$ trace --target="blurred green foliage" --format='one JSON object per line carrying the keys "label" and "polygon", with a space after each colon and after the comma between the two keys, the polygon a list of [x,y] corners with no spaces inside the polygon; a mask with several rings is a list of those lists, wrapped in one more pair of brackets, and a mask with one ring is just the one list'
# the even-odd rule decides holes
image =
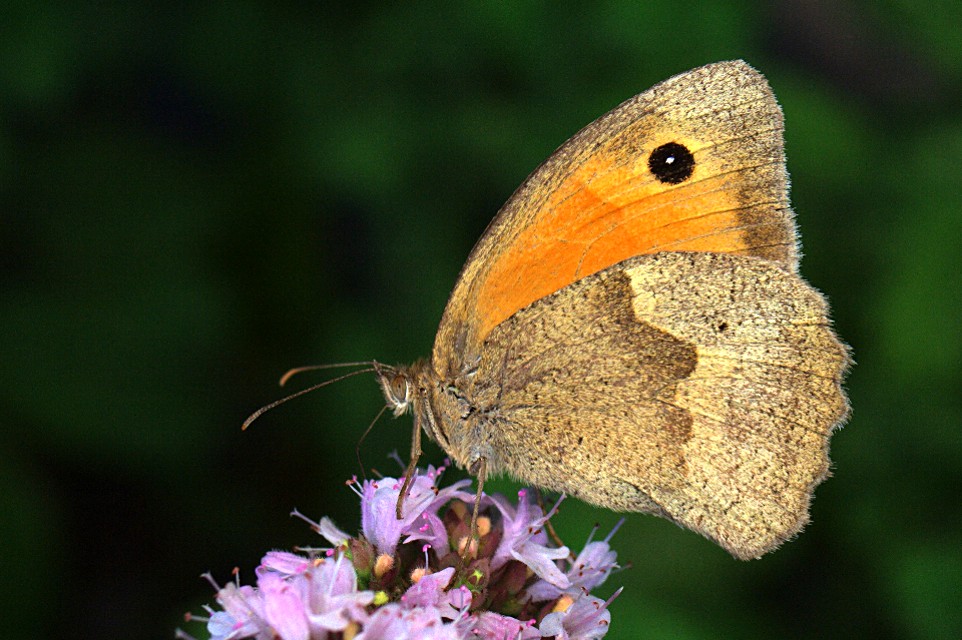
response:
{"label": "blurred green foliage", "polygon": [[[312,533],[286,516],[292,507],[355,527],[357,504],[341,482],[357,471],[354,444],[383,401],[369,378],[343,382],[267,415],[245,434],[237,428],[247,412],[278,396],[276,375],[297,364],[373,358],[405,362],[428,353],[447,293],[476,236],[522,178],[570,134],[620,101],[675,73],[715,60],[745,58],[767,75],[785,109],[793,196],[806,251],[802,272],[831,298],[838,328],[859,361],[848,382],[855,415],[834,441],[835,478],[819,489],[810,527],[800,538],[762,561],[739,563],[708,542],[655,518],[633,515],[613,540],[622,560],[633,564],[606,585],[627,587],[614,606],[610,638],[942,638],[962,635],[962,100],[962,6],[957,2],[609,2],[548,2],[301,5],[290,3],[7,3],[0,21],[0,421],[0,510],[7,595],[0,606],[5,637],[170,638],[184,610],[196,611],[213,596],[198,574],[209,569],[224,582],[235,565],[249,579],[262,551],[316,542]],[[395,472],[385,454],[410,442],[410,419],[380,422],[361,450],[366,465]],[[609,528],[619,516],[569,500],[556,520],[564,538],[577,547],[594,520]]]}

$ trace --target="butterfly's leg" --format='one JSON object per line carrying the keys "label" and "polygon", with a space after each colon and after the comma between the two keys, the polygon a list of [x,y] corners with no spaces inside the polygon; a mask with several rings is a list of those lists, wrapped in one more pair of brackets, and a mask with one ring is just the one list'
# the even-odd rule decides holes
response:
{"label": "butterfly's leg", "polygon": [[478,480],[478,487],[474,502],[471,526],[471,541],[479,544],[478,527],[478,517],[480,501],[483,494],[483,489],[486,477],[486,458],[480,457],[470,467],[469,472],[476,476]]}
{"label": "butterfly's leg", "polygon": [[402,506],[414,477],[416,470],[417,463],[421,454],[421,428],[419,414],[415,412],[413,421],[414,425],[412,437],[412,444],[409,464],[405,472],[405,478],[398,496],[398,500],[396,506],[396,517],[398,520],[402,519]]}

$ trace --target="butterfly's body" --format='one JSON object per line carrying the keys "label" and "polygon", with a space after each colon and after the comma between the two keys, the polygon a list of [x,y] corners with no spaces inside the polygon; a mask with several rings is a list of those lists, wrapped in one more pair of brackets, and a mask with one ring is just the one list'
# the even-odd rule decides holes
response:
{"label": "butterfly's body", "polygon": [[628,101],[577,134],[529,177],[496,217],[469,257],[445,310],[431,358],[405,368],[382,367],[378,374],[388,402],[399,413],[411,408],[416,423],[461,466],[480,474],[506,472],[521,480],[616,510],[654,513],[702,533],[742,559],[761,556],[798,531],[806,523],[812,490],[827,475],[830,432],[847,416],[847,402],[840,386],[849,355],[831,329],[825,300],[797,274],[797,236],[788,202],[780,110],[763,77],[740,61],[705,66],[674,78]]}

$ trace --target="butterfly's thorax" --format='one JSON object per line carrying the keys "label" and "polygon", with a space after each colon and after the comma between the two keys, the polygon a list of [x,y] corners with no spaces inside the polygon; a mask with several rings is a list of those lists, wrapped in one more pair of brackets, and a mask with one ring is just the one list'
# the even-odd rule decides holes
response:
{"label": "butterfly's thorax", "polygon": [[455,375],[441,376],[427,360],[420,360],[410,365],[394,367],[378,365],[377,376],[389,409],[397,416],[408,412],[412,413],[416,426],[449,455],[459,467],[469,469],[480,458],[485,458],[489,469],[496,472],[500,468],[497,448],[490,438],[496,432],[485,423],[492,417],[493,407],[477,397],[472,370]]}
{"label": "butterfly's thorax", "polygon": [[500,432],[498,427],[499,413],[493,388],[477,379],[477,366],[465,366],[458,374],[442,376],[429,367],[424,379],[430,390],[426,398],[434,425],[425,426],[425,432],[436,441],[452,458],[458,466],[470,470],[481,457],[485,459],[488,473],[496,474],[503,470],[501,460],[502,443],[497,440]]}

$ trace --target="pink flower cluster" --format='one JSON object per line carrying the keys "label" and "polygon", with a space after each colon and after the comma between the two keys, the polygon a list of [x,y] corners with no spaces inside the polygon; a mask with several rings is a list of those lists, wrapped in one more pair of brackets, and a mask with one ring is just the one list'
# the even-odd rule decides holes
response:
{"label": "pink flower cluster", "polygon": [[[333,547],[304,555],[277,551],[267,553],[256,571],[256,586],[242,586],[235,581],[217,589],[218,609],[208,608],[207,624],[210,640],[234,640],[243,638],[297,640],[341,639],[518,640],[548,637],[575,640],[603,638],[610,622],[609,603],[620,591],[606,601],[589,594],[616,568],[616,556],[607,543],[614,531],[604,540],[590,541],[575,559],[567,547],[552,545],[544,527],[558,506],[545,513],[521,490],[516,505],[500,495],[483,496],[477,526],[477,539],[471,539],[471,512],[474,496],[464,491],[471,481],[463,480],[441,489],[436,484],[444,469],[429,468],[415,477],[398,520],[395,509],[402,481],[393,478],[351,483],[361,500],[361,534],[351,538],[326,518],[312,525]],[[178,631],[179,638],[192,637]]]}

